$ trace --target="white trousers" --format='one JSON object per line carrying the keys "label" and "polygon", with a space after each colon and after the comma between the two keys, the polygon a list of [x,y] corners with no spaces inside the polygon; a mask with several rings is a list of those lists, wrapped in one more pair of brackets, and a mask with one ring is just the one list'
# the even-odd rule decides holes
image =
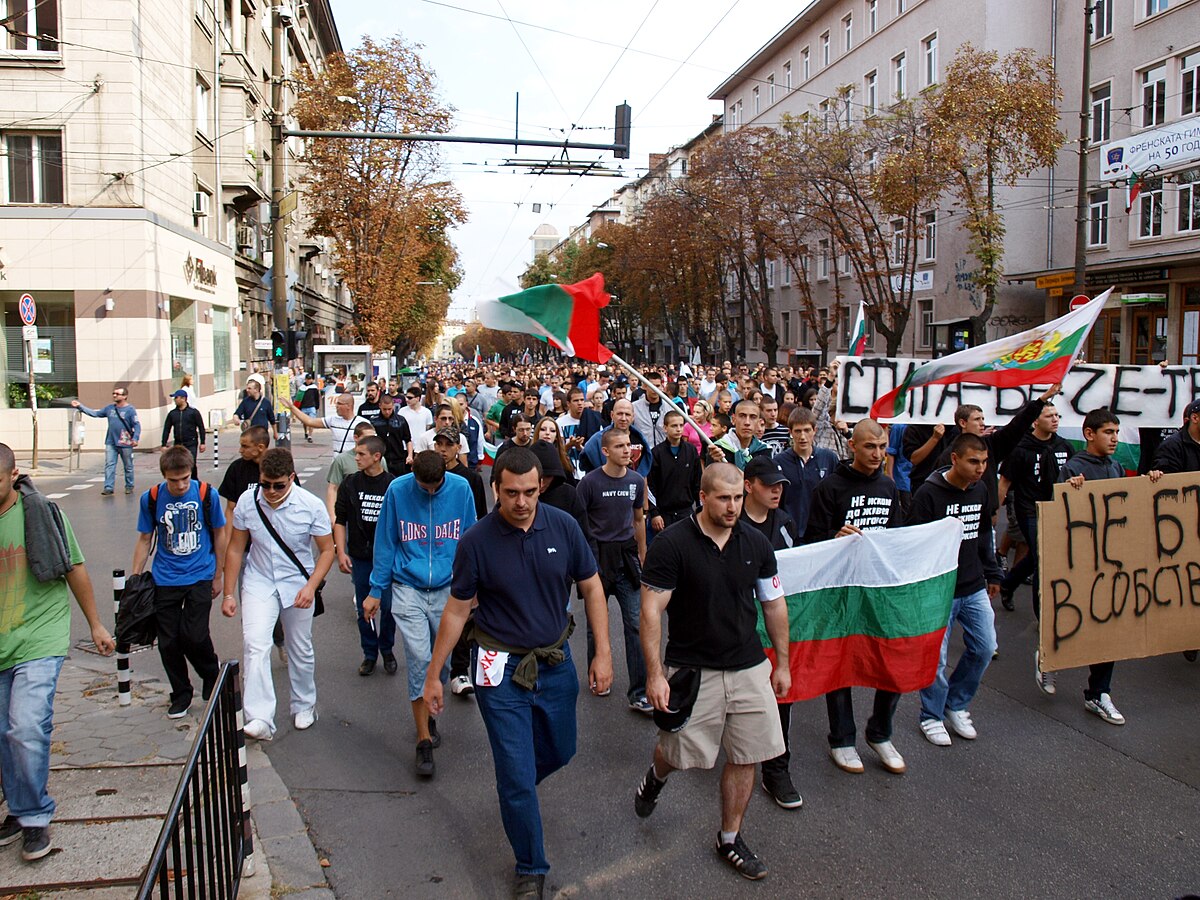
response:
{"label": "white trousers", "polygon": [[243,583],[242,598],[242,618],[244,647],[243,698],[245,721],[260,720],[268,723],[272,736],[275,731],[276,698],[271,669],[272,633],[277,619],[282,617],[288,661],[288,674],[291,696],[290,711],[292,715],[314,708],[316,704],[315,657],[312,640],[313,607],[299,609],[293,606],[283,608],[277,591],[257,590]]}

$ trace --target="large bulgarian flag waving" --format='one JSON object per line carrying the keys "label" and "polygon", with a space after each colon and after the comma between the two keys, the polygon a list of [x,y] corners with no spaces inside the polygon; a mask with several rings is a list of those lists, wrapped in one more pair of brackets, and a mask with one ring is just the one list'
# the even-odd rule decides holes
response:
{"label": "large bulgarian flag waving", "polygon": [[865,307],[864,302],[860,301],[849,344],[848,356],[857,357],[862,356],[866,348],[867,341]]}
{"label": "large bulgarian flag waving", "polygon": [[583,281],[568,285],[549,284],[537,286],[493,300],[477,302],[476,309],[478,320],[485,327],[502,331],[528,334],[543,338],[569,355],[600,363],[606,362],[613,353],[600,342],[599,310],[610,302],[610,295],[604,291],[603,274],[597,273]]}
{"label": "large bulgarian flag waving", "polygon": [[[786,594],[789,615],[791,690],[786,702],[804,701],[843,687],[865,686],[903,693],[923,689],[934,681],[953,599],[963,525],[957,518],[949,518],[923,525],[873,531],[777,552],[779,575]],[[773,664],[776,658],[759,611],[759,635]]]}
{"label": "large bulgarian flag waving", "polygon": [[893,418],[905,411],[911,391],[933,384],[971,383],[1005,387],[1038,384],[1049,385],[1061,381],[1085,345],[1087,337],[1111,293],[1111,288],[1084,305],[1055,320],[1017,334],[933,360],[914,369],[898,387],[880,397],[870,408],[870,417],[877,419]]}

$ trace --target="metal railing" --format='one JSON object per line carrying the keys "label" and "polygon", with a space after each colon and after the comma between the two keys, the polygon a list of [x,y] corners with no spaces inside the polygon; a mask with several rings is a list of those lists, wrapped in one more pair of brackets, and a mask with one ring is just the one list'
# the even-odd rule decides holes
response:
{"label": "metal railing", "polygon": [[222,664],[213,693],[203,713],[199,729],[136,896],[140,900],[155,898],[212,898],[236,898],[245,865],[248,875],[253,867],[246,864],[253,854],[239,662],[232,660]]}

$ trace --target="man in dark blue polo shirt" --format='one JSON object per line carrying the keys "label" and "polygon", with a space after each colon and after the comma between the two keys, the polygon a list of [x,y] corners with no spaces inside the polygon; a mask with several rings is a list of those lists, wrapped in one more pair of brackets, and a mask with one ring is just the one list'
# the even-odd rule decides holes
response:
{"label": "man in dark blue polo shirt", "polygon": [[463,631],[473,604],[477,601],[471,635],[478,645],[473,654],[472,674],[479,711],[487,730],[493,755],[502,821],[516,860],[516,897],[541,897],[548,864],[546,859],[536,785],[567,763],[575,753],[578,680],[567,640],[575,624],[568,613],[571,583],[578,583],[595,637],[595,653],[588,667],[592,693],[606,692],[612,684],[612,665],[606,602],[593,555],[577,522],[567,513],[538,502],[542,469],[537,457],[527,448],[515,447],[496,459],[492,479],[499,506],[461,536],[454,560],[450,596],[441,620],[423,691],[431,714],[441,714],[444,694],[438,674]]}

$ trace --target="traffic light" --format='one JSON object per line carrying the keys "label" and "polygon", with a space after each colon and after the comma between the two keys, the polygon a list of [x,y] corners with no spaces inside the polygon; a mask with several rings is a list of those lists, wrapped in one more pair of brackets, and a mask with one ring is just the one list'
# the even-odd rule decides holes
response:
{"label": "traffic light", "polygon": [[622,103],[616,107],[614,134],[614,144],[619,148],[614,151],[614,159],[630,159],[631,108],[628,104]]}
{"label": "traffic light", "polygon": [[282,365],[286,363],[287,341],[284,331],[276,329],[272,331],[271,335],[272,349],[272,361],[278,365]]}
{"label": "traffic light", "polygon": [[289,330],[287,333],[287,359],[301,359],[304,355],[304,346],[308,337],[308,332],[303,330]]}

